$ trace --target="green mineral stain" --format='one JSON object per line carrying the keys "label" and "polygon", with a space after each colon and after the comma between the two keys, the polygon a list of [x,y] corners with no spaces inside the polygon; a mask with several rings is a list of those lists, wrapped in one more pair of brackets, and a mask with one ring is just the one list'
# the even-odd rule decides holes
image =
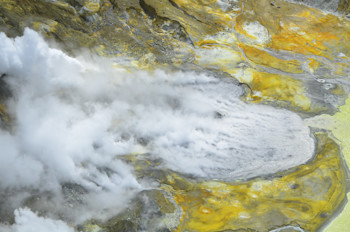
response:
{"label": "green mineral stain", "polygon": [[[349,122],[350,116],[350,98],[348,98],[345,105],[339,107],[339,112],[332,117],[333,121],[333,127],[332,131],[335,137],[340,141],[343,148],[343,154],[348,166],[350,166],[350,120]],[[325,231],[328,232],[335,232],[344,231],[350,227],[350,206],[348,202],[340,215],[333,221]],[[350,199],[350,193],[348,193],[346,198]]]}
{"label": "green mineral stain", "polygon": [[[342,147],[342,152],[345,160],[349,168],[350,165],[350,124],[349,120],[350,116],[350,96],[343,106],[339,106],[339,112],[332,116],[328,115],[323,115],[317,116],[313,118],[305,120],[308,125],[310,126],[327,129],[332,131],[333,135],[338,139]],[[350,206],[348,202],[342,211],[328,226],[325,230],[327,232],[333,232],[346,231],[347,228],[350,228]],[[347,199],[350,199],[350,193],[347,194]]]}

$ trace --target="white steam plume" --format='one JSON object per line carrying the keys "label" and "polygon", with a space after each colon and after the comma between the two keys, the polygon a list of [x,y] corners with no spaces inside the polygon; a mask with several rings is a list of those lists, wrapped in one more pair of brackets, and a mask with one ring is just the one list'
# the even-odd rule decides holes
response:
{"label": "white steam plume", "polygon": [[[191,72],[167,72],[159,70],[149,73],[140,71],[128,72],[112,68],[111,62],[101,58],[93,60],[69,57],[59,50],[50,48],[36,32],[26,29],[23,36],[12,39],[0,32],[0,74],[7,73],[6,80],[15,96],[7,103],[9,111],[15,120],[12,132],[0,130],[0,173],[1,177],[0,186],[3,191],[31,189],[56,193],[58,199],[63,198],[60,194],[62,183],[77,183],[89,192],[83,202],[89,210],[89,215],[81,215],[76,220],[81,221],[108,208],[122,208],[134,192],[143,188],[137,181],[131,167],[118,160],[117,156],[137,152],[146,152],[157,158],[162,159],[164,168],[199,177],[232,180],[270,174],[304,163],[311,158],[314,150],[314,143],[309,130],[297,114],[267,106],[252,105],[241,102],[238,97],[242,94],[242,89],[229,80]],[[60,212],[52,203],[53,212]],[[28,210],[20,211],[33,216]]]}

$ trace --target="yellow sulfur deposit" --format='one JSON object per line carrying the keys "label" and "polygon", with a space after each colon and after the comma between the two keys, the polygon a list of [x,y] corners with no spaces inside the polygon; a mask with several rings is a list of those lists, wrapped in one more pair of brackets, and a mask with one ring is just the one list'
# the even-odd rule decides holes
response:
{"label": "yellow sulfur deposit", "polygon": [[303,71],[300,62],[296,60],[282,60],[278,58],[271,55],[265,51],[263,51],[254,47],[242,45],[242,49],[244,53],[244,54],[249,61],[255,63],[253,64],[261,65],[269,67],[289,73],[302,73]]}
{"label": "yellow sulfur deposit", "polygon": [[310,109],[311,102],[305,95],[304,87],[300,81],[294,79],[284,75],[272,74],[264,72],[258,72],[254,70],[247,70],[248,74],[245,74],[251,76],[248,82],[247,79],[243,79],[251,88],[251,92],[247,99],[254,102],[274,102],[275,104],[287,106],[292,103],[293,107],[301,109],[307,111]]}
{"label": "yellow sulfur deposit", "polygon": [[332,214],[344,199],[346,191],[345,183],[347,175],[345,171],[341,168],[344,164],[338,155],[339,151],[337,144],[324,133],[315,133],[318,141],[317,156],[307,164],[297,167],[285,174],[281,173],[275,177],[258,178],[247,182],[228,183],[215,181],[206,181],[194,184],[188,189],[183,190],[177,186],[181,177],[173,175],[163,188],[174,193],[175,198],[184,211],[182,221],[176,231],[219,231],[243,229],[250,229],[258,231],[264,231],[287,225],[293,225],[298,226],[308,231],[314,231],[322,225]]}

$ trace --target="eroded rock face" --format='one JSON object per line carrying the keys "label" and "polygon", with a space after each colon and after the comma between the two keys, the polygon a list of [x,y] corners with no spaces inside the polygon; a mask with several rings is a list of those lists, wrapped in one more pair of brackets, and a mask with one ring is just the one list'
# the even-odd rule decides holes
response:
{"label": "eroded rock face", "polygon": [[[239,109],[246,104],[264,104],[293,111],[305,118],[323,113],[334,114],[349,94],[349,38],[350,24],[346,15],[349,11],[349,1],[301,1],[305,5],[284,1],[250,0],[246,1],[120,0],[68,0],[54,1],[32,0],[3,0],[0,4],[0,30],[13,37],[22,34],[26,26],[40,32],[49,39],[57,42],[71,55],[78,54],[85,49],[115,59],[116,65],[131,70],[139,69],[152,70],[159,68],[175,70],[192,70],[220,77],[222,82],[228,77],[234,79],[235,90],[240,88],[241,94],[222,91],[217,104]],[[117,158],[133,167],[138,181],[150,187],[134,197],[128,209],[111,217],[107,221],[92,219],[75,227],[76,231],[93,232],[139,231],[316,231],[332,219],[346,197],[347,167],[341,157],[340,147],[331,137],[329,131],[314,130],[316,148],[313,159],[305,158],[298,167],[288,166],[288,170],[268,168],[269,172],[262,168],[250,175],[240,169],[243,174],[236,174],[230,159],[225,158],[227,154],[218,148],[220,168],[207,171],[212,167],[202,166],[203,175],[193,170],[197,167],[194,160],[190,160],[192,170],[186,170],[170,157],[173,166],[164,166],[164,160],[151,153],[126,154]],[[78,183],[62,182],[61,196],[66,208],[79,208],[89,191]],[[7,101],[11,98],[11,91],[6,84],[7,73],[0,73],[0,115],[2,126],[11,131],[13,120],[6,110]],[[24,198],[24,205],[48,215],[53,204],[50,194],[38,197],[34,194]],[[120,141],[135,138],[137,144],[144,149],[149,149],[162,139],[161,135],[149,136],[126,133],[120,135]],[[220,111],[212,113],[209,121],[213,124],[227,119],[240,110],[232,110],[226,114]],[[164,98],[170,112],[183,111],[182,102],[170,97]],[[273,150],[274,154],[265,160],[283,161],[278,152],[287,160],[292,160],[284,150]],[[109,178],[119,174],[105,166],[97,170]],[[214,92],[208,98],[214,99],[215,91],[197,83],[198,91]],[[210,134],[207,127],[200,127],[198,138]],[[220,141],[207,139],[211,143],[208,147],[213,151]],[[260,133],[247,128],[248,140]],[[186,150],[191,144],[174,144],[181,148],[172,152]],[[9,211],[1,210],[10,223],[14,220]],[[59,210],[56,216],[69,222],[69,217]],[[288,143],[290,137],[298,138],[294,133],[287,134],[283,144]],[[231,104],[233,99],[239,97],[246,103]],[[227,146],[235,141],[222,139]],[[249,119],[253,121],[257,113],[253,113]],[[93,147],[97,151],[101,145],[97,143]],[[155,96],[145,94],[151,101]],[[231,103],[225,105],[225,96]],[[210,154],[205,152],[203,152],[210,161]],[[132,117],[142,117],[134,112]],[[312,150],[310,146],[306,150],[311,154]],[[318,9],[335,13],[328,14]],[[241,136],[241,146],[245,145]],[[142,91],[137,97],[142,98]]]}
{"label": "eroded rock face", "polygon": [[336,107],[343,103],[347,92],[341,81],[349,70],[345,56],[349,49],[347,43],[340,42],[348,39],[348,22],[345,17],[339,17],[297,4],[280,1],[226,1],[213,2],[179,1],[106,1],[18,1],[5,0],[0,6],[2,30],[13,36],[21,34],[25,26],[30,27],[63,44],[66,50],[74,53],[81,48],[89,48],[100,54],[116,57],[121,56],[129,56],[138,67],[147,68],[163,65],[195,64],[207,69],[226,72],[249,86],[252,91],[246,95],[246,101],[272,103],[308,114],[336,112]]}

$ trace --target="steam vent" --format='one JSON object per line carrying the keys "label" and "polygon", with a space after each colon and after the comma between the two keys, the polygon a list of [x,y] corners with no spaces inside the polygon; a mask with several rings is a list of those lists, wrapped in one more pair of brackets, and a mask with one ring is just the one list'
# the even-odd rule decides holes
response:
{"label": "steam vent", "polygon": [[0,232],[315,232],[350,232],[349,176],[350,152],[350,0],[0,0]]}

